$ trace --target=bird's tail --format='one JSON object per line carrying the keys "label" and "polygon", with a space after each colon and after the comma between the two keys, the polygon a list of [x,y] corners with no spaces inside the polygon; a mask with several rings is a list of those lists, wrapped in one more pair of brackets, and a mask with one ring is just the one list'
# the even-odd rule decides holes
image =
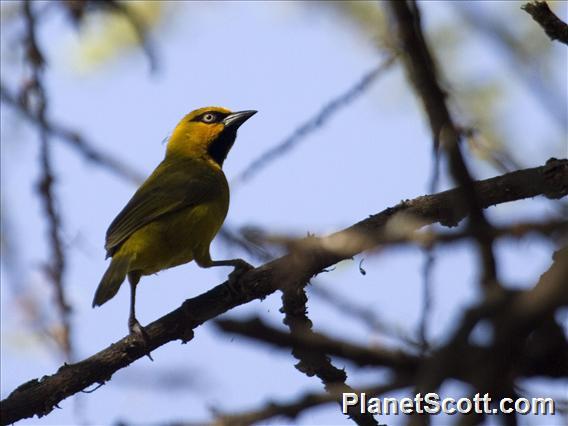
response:
{"label": "bird's tail", "polygon": [[112,260],[108,268],[103,276],[95,294],[92,305],[93,307],[102,305],[116,295],[122,283],[126,278],[131,260],[131,256],[115,256]]}

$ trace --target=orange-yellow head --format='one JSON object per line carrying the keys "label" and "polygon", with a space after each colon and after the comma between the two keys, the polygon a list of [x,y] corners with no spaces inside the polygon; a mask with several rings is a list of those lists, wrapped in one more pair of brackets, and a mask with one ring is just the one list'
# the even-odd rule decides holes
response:
{"label": "orange-yellow head", "polygon": [[185,116],[178,124],[174,130],[168,142],[166,156],[180,156],[209,159],[221,167],[236,138],[237,130],[244,122],[257,112],[253,110],[234,112],[222,107],[205,107],[193,111]]}

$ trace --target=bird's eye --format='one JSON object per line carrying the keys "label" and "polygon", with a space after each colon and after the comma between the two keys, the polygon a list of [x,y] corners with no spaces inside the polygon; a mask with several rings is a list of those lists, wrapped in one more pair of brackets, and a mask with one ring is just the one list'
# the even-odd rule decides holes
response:
{"label": "bird's eye", "polygon": [[202,120],[203,122],[207,123],[211,123],[215,122],[217,117],[216,114],[212,113],[207,113],[203,115]]}

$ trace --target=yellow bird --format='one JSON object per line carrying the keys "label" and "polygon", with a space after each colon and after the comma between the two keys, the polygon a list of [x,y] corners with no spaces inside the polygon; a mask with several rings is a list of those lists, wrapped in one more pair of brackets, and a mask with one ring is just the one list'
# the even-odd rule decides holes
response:
{"label": "yellow bird", "polygon": [[199,267],[234,266],[231,278],[237,277],[252,266],[240,259],[213,261],[210,255],[210,243],[224,222],[229,206],[229,187],[222,169],[223,163],[236,138],[238,128],[257,111],[232,112],[222,107],[205,107],[187,114],[175,128],[168,142],[165,158],[141,186],[111,224],[106,235],[107,258],[112,257],[111,263],[103,276],[94,296],[93,307],[102,305],[116,295],[123,281],[127,276],[131,287],[130,312],[128,324],[130,332],[145,338],[144,331],[136,318],[135,311],[136,288],[141,276],[150,274],[195,260]]}

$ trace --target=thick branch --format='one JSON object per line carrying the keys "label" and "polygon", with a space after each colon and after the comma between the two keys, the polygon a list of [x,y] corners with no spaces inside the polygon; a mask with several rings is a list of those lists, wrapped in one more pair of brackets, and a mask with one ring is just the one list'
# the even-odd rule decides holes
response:
{"label": "thick branch", "polygon": [[535,1],[524,4],[521,8],[531,15],[534,20],[542,27],[547,35],[552,41],[556,40],[565,44],[568,45],[568,25],[565,23],[553,13],[545,1]]}
{"label": "thick branch", "polygon": [[[418,378],[419,386],[418,391],[427,392],[439,387],[446,377],[454,377],[464,371],[470,372],[469,382],[477,388],[498,396],[509,390],[515,378],[523,374],[548,375],[552,377],[566,377],[568,373],[568,345],[561,329],[555,322],[554,313],[560,308],[568,306],[568,292],[566,291],[568,279],[568,246],[554,253],[552,266],[540,278],[538,283],[531,290],[504,293],[467,311],[449,342],[437,350],[422,365]],[[468,339],[475,326],[481,321],[488,318],[494,319],[494,335],[491,345],[474,355],[474,363],[468,368],[464,368],[464,360],[472,355],[472,347]],[[473,367],[483,365],[482,371]],[[528,338],[531,333],[533,344]],[[534,342],[539,342],[537,349]],[[551,337],[551,332],[557,334]],[[551,350],[551,344],[556,346]]]}
{"label": "thick branch", "polygon": [[396,0],[389,0],[389,5],[396,23],[396,28],[407,74],[414,86],[417,94],[422,102],[429,121],[436,151],[440,145],[447,153],[450,171],[457,184],[463,188],[464,203],[469,209],[469,224],[477,239],[481,259],[483,275],[481,282],[486,289],[493,288],[497,285],[497,269],[493,249],[493,239],[491,235],[491,226],[485,217],[484,213],[473,187],[473,180],[461,152],[460,143],[461,134],[453,120],[446,102],[446,94],[442,89],[439,83],[436,65],[422,31],[420,13],[416,3]]}
{"label": "thick branch", "polygon": [[[235,307],[256,299],[263,299],[278,289],[294,282],[307,282],[309,278],[341,260],[349,258],[361,251],[361,246],[339,249],[338,242],[348,243],[353,234],[374,236],[381,233],[388,221],[401,212],[422,219],[421,225],[438,222],[444,225],[455,225],[464,218],[468,210],[461,202],[460,188],[402,202],[394,207],[372,216],[344,230],[322,239],[321,246],[303,252],[300,256],[289,254],[261,266],[243,276],[237,288],[232,290],[224,283],[199,296],[185,301],[182,306],[147,326],[149,349],[153,350],[173,340],[189,341],[193,336],[193,330],[205,322]],[[127,336],[94,355],[78,363],[62,366],[55,374],[32,380],[19,387],[1,402],[2,424],[9,424],[27,417],[47,415],[62,400],[94,384],[107,382],[116,371],[127,366],[147,353],[146,348]],[[551,159],[543,166],[514,172],[501,176],[477,182],[473,185],[482,208],[511,201],[542,195],[552,198],[560,198],[568,194],[568,160]]]}
{"label": "thick branch", "polygon": [[[220,320],[216,322],[223,331],[235,333],[278,347],[306,351],[313,358],[318,356],[333,355],[349,360],[360,366],[380,366],[392,368],[400,377],[408,377],[412,383],[417,379],[422,386],[419,391],[424,393],[439,386],[445,378],[453,377],[471,384],[477,389],[502,397],[514,397],[513,382],[518,377],[546,376],[559,378],[568,376],[568,344],[561,326],[553,319],[556,311],[568,305],[568,293],[565,286],[568,281],[568,246],[554,253],[554,262],[547,272],[543,274],[535,287],[525,291],[513,291],[493,300],[485,300],[465,314],[451,341],[422,359],[405,353],[357,345],[347,341],[333,339],[318,333],[308,332],[286,333],[264,323],[257,318],[246,321]],[[477,346],[469,338],[474,326],[487,317],[496,319],[496,335],[490,347]],[[275,413],[271,409],[261,410],[256,414]],[[506,377],[505,386],[499,383],[501,374]],[[420,424],[423,419],[413,418],[413,422]],[[251,418],[236,416],[236,420]],[[479,371],[479,365],[485,366]]]}
{"label": "thick branch", "polygon": [[[447,232],[438,232],[430,229],[422,230],[417,230],[422,224],[419,218],[407,216],[396,222],[391,222],[390,226],[381,233],[370,236],[361,235],[349,242],[349,246],[354,246],[359,241],[364,248],[370,245],[374,246],[378,244],[382,246],[407,245],[421,246],[425,248],[462,242],[466,239],[470,239],[475,237],[469,229]],[[546,236],[553,239],[561,237],[568,232],[568,219],[550,219],[546,221],[532,222],[520,222],[505,226],[493,227],[491,232],[492,238],[521,238],[531,234]],[[255,242],[264,245],[269,244],[281,246],[289,251],[307,247],[320,247],[323,239],[312,239],[300,238],[275,234],[261,235]],[[375,322],[373,313],[359,314],[354,315],[360,317],[365,317],[365,322]],[[344,305],[342,300],[333,300],[333,304],[340,305],[348,310],[354,310]],[[323,297],[329,302],[330,296]]]}
{"label": "thick branch", "polygon": [[[299,362],[295,365],[296,369],[309,377],[316,376],[320,379],[328,393],[334,393],[339,389],[341,393],[353,393],[354,389],[346,384],[347,376],[346,370],[337,368],[325,352],[315,351],[307,345],[294,345],[298,341],[294,339],[291,353]],[[312,323],[307,314],[307,296],[304,286],[298,287],[288,286],[283,292],[282,298],[283,304],[281,310],[284,314],[284,322],[289,328],[292,337],[312,339],[318,339],[312,329]],[[360,402],[355,405],[348,407],[346,415],[360,426],[377,426],[378,424],[372,413],[366,413]],[[337,402],[341,405],[341,398],[337,397]]]}

